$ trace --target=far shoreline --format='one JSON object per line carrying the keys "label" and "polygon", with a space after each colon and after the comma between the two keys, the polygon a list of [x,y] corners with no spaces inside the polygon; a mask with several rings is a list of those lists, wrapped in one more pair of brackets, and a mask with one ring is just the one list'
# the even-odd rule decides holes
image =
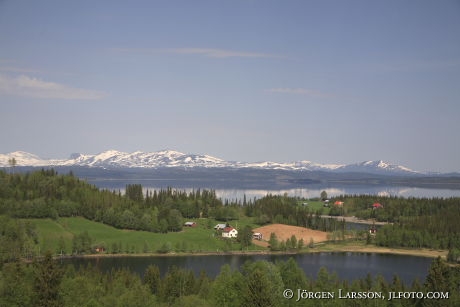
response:
{"label": "far shoreline", "polygon": [[330,252],[337,253],[341,252],[358,253],[391,254],[392,255],[414,256],[421,257],[436,258],[440,257],[445,260],[447,259],[448,250],[438,250],[422,248],[418,249],[396,248],[382,247],[373,245],[355,244],[351,244],[337,245],[328,243],[324,243],[314,248],[318,250],[315,252]]}
{"label": "far shoreline", "polygon": [[185,257],[208,256],[229,256],[234,255],[238,256],[253,255],[300,255],[318,253],[355,253],[378,254],[409,256],[432,258],[436,258],[440,257],[445,260],[447,259],[448,250],[418,249],[408,249],[381,247],[373,245],[347,244],[343,245],[339,245],[328,243],[323,243],[311,248],[301,251],[275,251],[263,250],[241,251],[231,251],[225,252],[211,251],[179,253],[174,252],[170,253],[119,253],[115,254],[105,253],[94,254],[74,255],[55,255],[53,258],[57,260],[64,259],[73,259],[84,258],[88,259],[101,258],[117,258],[130,257],[134,258],[141,257]]}

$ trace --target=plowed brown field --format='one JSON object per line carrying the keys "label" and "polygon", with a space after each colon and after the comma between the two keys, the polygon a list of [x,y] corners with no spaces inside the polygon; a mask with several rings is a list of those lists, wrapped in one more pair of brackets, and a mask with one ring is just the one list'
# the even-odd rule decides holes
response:
{"label": "plowed brown field", "polygon": [[282,224],[272,224],[269,225],[253,229],[253,232],[257,232],[262,233],[263,237],[262,241],[257,240],[253,240],[253,243],[260,246],[268,246],[268,241],[270,237],[271,233],[275,233],[279,241],[283,240],[284,241],[294,235],[298,241],[303,238],[305,245],[309,244],[311,237],[315,243],[327,241],[327,232],[318,231],[302,227],[286,225]]}

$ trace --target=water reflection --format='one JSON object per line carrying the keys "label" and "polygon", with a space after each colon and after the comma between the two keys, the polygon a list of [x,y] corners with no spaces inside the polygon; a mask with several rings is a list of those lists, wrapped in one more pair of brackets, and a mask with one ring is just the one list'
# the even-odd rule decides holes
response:
{"label": "water reflection", "polygon": [[[223,200],[236,201],[243,201],[244,197],[248,200],[258,199],[268,194],[277,195],[287,195],[293,197],[308,198],[306,199],[319,198],[322,191],[326,191],[329,197],[344,195],[366,195],[389,196],[429,198],[438,197],[439,198],[460,197],[460,190],[444,189],[413,188],[411,187],[381,186],[357,185],[342,187],[337,187],[314,185],[307,188],[277,189],[235,189],[230,187],[223,189],[214,189],[217,196]],[[109,180],[89,180],[89,182],[100,188],[114,190],[123,193],[126,185],[135,183],[142,184],[144,191],[149,190],[159,190],[171,187],[190,192],[197,189],[198,187],[185,186],[173,180],[161,185],[158,181],[140,180],[130,180],[117,181]],[[212,187],[201,186],[200,189],[211,189]]]}
{"label": "water reflection", "polygon": [[310,199],[313,198],[319,198],[322,191],[325,191],[329,197],[333,197],[343,195],[367,195],[388,196],[411,197],[426,198],[441,197],[445,198],[452,197],[460,197],[460,190],[438,189],[429,189],[400,187],[376,187],[362,186],[360,187],[334,188],[326,187],[316,189],[306,188],[271,190],[254,190],[248,189],[244,190],[240,189],[224,189],[216,190],[216,194],[223,199],[235,199],[242,200],[245,195],[247,200],[256,198],[260,198],[268,194],[277,195],[283,195],[285,194],[292,197],[297,197]]}
{"label": "water reflection", "polygon": [[381,275],[389,282],[396,273],[407,286],[416,279],[424,281],[432,260],[430,258],[410,256],[380,254],[370,253],[348,253],[317,253],[297,255],[220,255],[198,256],[169,256],[135,257],[87,258],[65,259],[65,263],[72,264],[76,267],[91,265],[98,267],[102,272],[108,272],[115,268],[127,268],[142,276],[149,265],[158,265],[163,276],[171,266],[175,266],[192,270],[198,276],[203,269],[211,277],[217,277],[223,264],[228,264],[234,270],[239,270],[246,261],[266,260],[275,263],[279,261],[286,261],[292,256],[310,279],[315,279],[320,268],[324,267],[331,273],[335,272],[341,280],[352,280],[365,277],[369,273],[374,277]]}

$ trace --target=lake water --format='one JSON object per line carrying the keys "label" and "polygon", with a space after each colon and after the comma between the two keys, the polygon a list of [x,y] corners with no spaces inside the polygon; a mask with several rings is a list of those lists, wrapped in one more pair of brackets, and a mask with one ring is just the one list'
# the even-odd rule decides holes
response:
{"label": "lake water", "polygon": [[449,197],[460,197],[460,190],[438,189],[407,188],[403,187],[359,187],[337,188],[325,187],[324,188],[314,189],[302,188],[282,190],[253,190],[231,189],[224,189],[216,190],[216,195],[222,199],[237,200],[243,199],[245,194],[247,199],[260,198],[268,194],[279,195],[287,194],[289,196],[309,199],[310,198],[319,198],[322,191],[325,191],[329,197],[333,197],[343,195],[361,195],[365,194],[369,195],[388,196],[411,197],[427,198],[438,197],[448,198]]}
{"label": "lake water", "polygon": [[175,266],[193,270],[197,276],[204,269],[210,278],[217,276],[223,264],[229,264],[233,270],[238,270],[247,261],[265,260],[271,262],[286,261],[292,256],[310,279],[315,279],[320,267],[325,267],[330,273],[335,272],[341,280],[349,280],[364,278],[369,272],[374,278],[380,274],[390,283],[396,273],[406,285],[410,285],[416,278],[423,283],[428,272],[432,259],[423,257],[366,253],[312,253],[310,254],[288,255],[220,255],[198,256],[159,256],[145,257],[81,258],[63,260],[64,263],[70,263],[78,267],[90,264],[98,268],[103,272],[108,272],[114,268],[127,268],[142,276],[149,265],[157,265],[160,269],[161,274],[164,275],[170,267]]}
{"label": "lake water", "polygon": [[[288,196],[304,198],[319,198],[322,191],[326,191],[329,197],[344,195],[363,195],[392,196],[407,197],[430,198],[436,197],[439,198],[460,197],[460,190],[450,189],[439,189],[387,186],[355,185],[340,187],[315,185],[310,187],[304,187],[288,189],[235,189],[230,187],[223,189],[214,189],[217,196],[223,200],[236,201],[242,201],[245,196],[247,200],[251,199],[264,197],[268,194],[277,195],[282,195],[287,194]],[[210,187],[203,186],[191,187],[183,184],[175,185],[175,181],[168,181],[162,184],[157,181],[153,181],[145,180],[141,181],[133,179],[129,180],[124,179],[123,181],[109,180],[87,180],[91,183],[100,188],[124,192],[126,184],[142,184],[144,190],[159,190],[169,187],[176,188],[189,192],[198,188],[205,189]]]}

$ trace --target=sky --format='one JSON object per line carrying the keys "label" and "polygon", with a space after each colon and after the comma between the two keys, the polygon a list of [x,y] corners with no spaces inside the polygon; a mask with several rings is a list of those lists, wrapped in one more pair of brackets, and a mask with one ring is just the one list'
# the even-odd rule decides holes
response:
{"label": "sky", "polygon": [[207,154],[231,161],[257,162],[266,161],[287,162],[305,160],[321,163],[349,164],[370,160],[383,160],[419,171],[460,172],[460,1],[371,1],[245,0],[223,1],[24,1],[0,0],[0,154],[19,150],[33,153],[43,158],[66,158],[75,152],[94,154],[111,149],[127,152],[170,149],[186,153]]}

